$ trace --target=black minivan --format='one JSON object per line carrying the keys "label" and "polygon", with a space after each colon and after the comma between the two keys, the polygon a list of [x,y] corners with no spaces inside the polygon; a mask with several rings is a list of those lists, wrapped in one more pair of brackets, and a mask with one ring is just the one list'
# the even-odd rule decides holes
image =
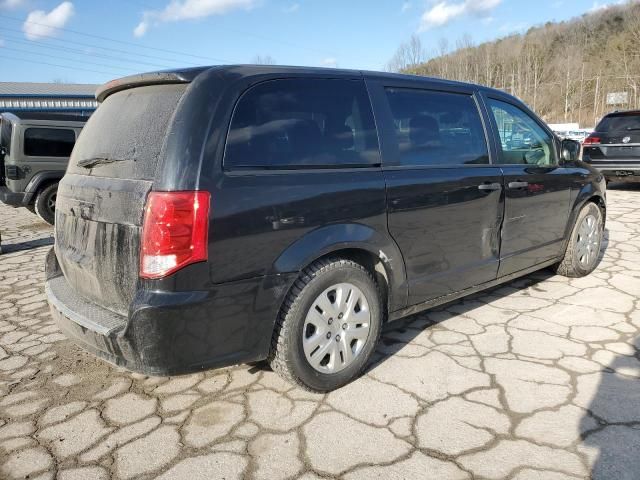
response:
{"label": "black minivan", "polygon": [[58,190],[54,248],[47,258],[46,290],[53,313],[64,332],[94,354],[130,369],[160,376],[265,359],[284,377],[310,390],[327,391],[348,383],[362,371],[375,348],[382,324],[546,267],[568,276],[586,276],[597,264],[605,220],[605,183],[602,175],[578,160],[578,143],[560,140],[521,102],[503,92],[473,85],[420,77],[344,70],[266,66],[223,66],[144,74],[110,82],[98,91],[99,106],[82,131]]}

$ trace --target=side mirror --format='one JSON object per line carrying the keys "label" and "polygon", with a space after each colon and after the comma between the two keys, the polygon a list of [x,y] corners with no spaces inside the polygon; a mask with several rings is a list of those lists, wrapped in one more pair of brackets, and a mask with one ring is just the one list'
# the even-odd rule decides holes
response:
{"label": "side mirror", "polygon": [[561,143],[561,159],[566,162],[573,162],[578,160],[580,153],[581,145],[578,141],[568,139],[564,139]]}

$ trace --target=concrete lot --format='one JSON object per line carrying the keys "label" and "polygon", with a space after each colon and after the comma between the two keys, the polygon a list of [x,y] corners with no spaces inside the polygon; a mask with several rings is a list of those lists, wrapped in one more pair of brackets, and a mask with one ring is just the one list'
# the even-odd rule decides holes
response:
{"label": "concrete lot", "polygon": [[0,478],[84,479],[121,478],[255,479],[341,477],[348,479],[463,479],[468,478],[561,480],[579,478],[640,479],[640,186],[610,189],[606,250],[597,271],[588,278],[569,280],[544,271],[439,310],[415,316],[386,330],[374,362],[366,376],[330,395],[315,395],[293,388],[263,366],[244,366],[173,378],[149,378],[119,370],[87,354],[65,339],[51,320],[43,292],[43,259],[52,242],[51,229],[25,210],[13,210],[0,204],[0,228],[6,253],[0,257]]}

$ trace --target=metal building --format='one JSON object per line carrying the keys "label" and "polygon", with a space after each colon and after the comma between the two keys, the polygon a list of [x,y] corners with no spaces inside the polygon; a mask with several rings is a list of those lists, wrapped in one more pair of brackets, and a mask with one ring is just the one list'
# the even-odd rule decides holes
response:
{"label": "metal building", "polygon": [[94,95],[98,85],[88,84],[44,83],[16,82],[0,82],[0,112],[19,112],[28,111],[49,112],[72,113],[76,115],[89,116],[97,107],[97,102]]}

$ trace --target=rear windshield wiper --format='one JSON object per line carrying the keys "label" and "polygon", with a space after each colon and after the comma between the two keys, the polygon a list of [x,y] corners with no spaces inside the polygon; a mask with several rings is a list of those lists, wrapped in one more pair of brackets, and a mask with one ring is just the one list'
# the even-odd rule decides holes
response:
{"label": "rear windshield wiper", "polygon": [[627,127],[626,130],[631,131],[633,131],[640,130],[640,127]]}
{"label": "rear windshield wiper", "polygon": [[94,158],[90,158],[79,161],[77,165],[84,168],[92,168],[99,165],[109,164],[111,163],[125,161],[124,159],[118,159],[103,157],[96,157]]}

